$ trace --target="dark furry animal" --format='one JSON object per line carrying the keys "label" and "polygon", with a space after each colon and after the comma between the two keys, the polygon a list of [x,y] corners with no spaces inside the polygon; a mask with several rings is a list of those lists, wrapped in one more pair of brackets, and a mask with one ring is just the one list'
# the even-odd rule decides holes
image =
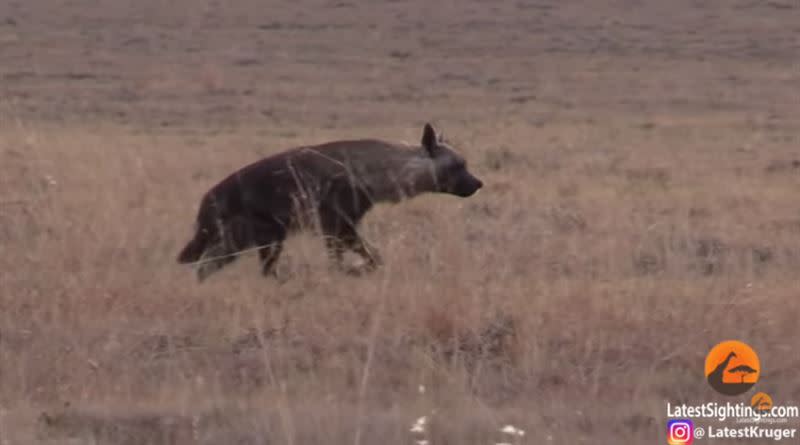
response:
{"label": "dark furry animal", "polygon": [[235,172],[210,189],[202,199],[196,222],[196,233],[177,258],[179,263],[198,263],[197,276],[201,280],[236,259],[243,250],[254,248],[258,250],[264,275],[270,274],[281,252],[283,241],[291,232],[315,226],[321,230],[332,258],[340,264],[344,252],[349,249],[363,257],[369,270],[380,264],[380,256],[358,234],[356,226],[373,204],[380,202],[396,202],[426,192],[448,193],[463,197],[471,196],[483,186],[482,182],[468,171],[465,160],[440,138],[430,124],[425,125],[420,147],[409,147],[379,140],[359,140],[337,141],[315,146],[294,148],[258,161]]}

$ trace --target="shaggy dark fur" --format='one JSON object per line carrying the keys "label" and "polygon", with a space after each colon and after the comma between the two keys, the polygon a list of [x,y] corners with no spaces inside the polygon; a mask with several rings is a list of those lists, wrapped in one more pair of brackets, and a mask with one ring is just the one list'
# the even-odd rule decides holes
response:
{"label": "shaggy dark fur", "polygon": [[281,252],[283,241],[291,232],[306,228],[319,228],[325,237],[327,246],[333,258],[340,262],[344,252],[349,249],[364,258],[368,269],[380,265],[378,253],[357,234],[357,224],[374,203],[395,202],[426,192],[439,192],[469,197],[482,187],[482,182],[468,171],[464,159],[438,137],[432,126],[425,124],[421,147],[410,147],[378,140],[337,141],[315,146],[294,148],[258,161],[235,172],[213,187],[203,197],[197,217],[195,236],[178,255],[179,263],[199,263],[197,273],[199,281],[236,259],[239,253],[252,247],[258,250],[264,275],[270,274]]}

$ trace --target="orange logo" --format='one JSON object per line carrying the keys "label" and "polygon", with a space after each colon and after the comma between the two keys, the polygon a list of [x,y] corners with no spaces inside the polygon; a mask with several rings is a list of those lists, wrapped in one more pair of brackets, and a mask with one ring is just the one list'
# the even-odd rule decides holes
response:
{"label": "orange logo", "polygon": [[751,398],[751,406],[755,411],[763,413],[769,411],[773,406],[773,402],[770,396],[763,392],[759,392]]}
{"label": "orange logo", "polygon": [[719,343],[711,349],[706,358],[705,365],[705,373],[709,385],[721,394],[732,396],[741,394],[753,387],[760,377],[761,369],[759,358],[753,349],[748,345],[742,342],[734,340],[730,340]]}

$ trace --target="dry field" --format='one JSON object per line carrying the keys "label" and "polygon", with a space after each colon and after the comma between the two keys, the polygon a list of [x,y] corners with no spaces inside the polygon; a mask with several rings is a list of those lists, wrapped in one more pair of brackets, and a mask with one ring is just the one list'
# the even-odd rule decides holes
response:
{"label": "dry field", "polygon": [[[0,444],[416,444],[493,444],[511,439],[497,430],[510,423],[528,432],[517,443],[664,443],[667,402],[730,401],[713,393],[702,375],[707,349],[723,339],[741,339],[759,351],[764,371],[757,387],[782,404],[800,404],[800,151],[800,5],[795,0],[619,1],[257,1],[5,0],[0,3]],[[174,258],[190,235],[201,193],[237,167],[284,148],[341,138],[375,137],[416,142],[427,120],[439,125],[487,186],[472,199],[429,195],[400,205],[379,207],[368,215],[362,231],[382,251],[386,266],[360,279],[329,271],[320,241],[308,236],[293,239],[279,265],[281,281],[261,278],[255,256],[248,256],[201,285]],[[424,434],[408,431],[419,416],[428,416]]]}

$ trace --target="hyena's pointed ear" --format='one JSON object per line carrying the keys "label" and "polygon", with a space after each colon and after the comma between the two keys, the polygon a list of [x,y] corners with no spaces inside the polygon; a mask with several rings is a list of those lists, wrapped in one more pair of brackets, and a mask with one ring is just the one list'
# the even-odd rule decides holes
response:
{"label": "hyena's pointed ear", "polygon": [[437,140],[438,138],[435,130],[430,123],[426,123],[424,128],[421,142],[423,147],[427,150],[429,154],[433,155],[433,153],[437,145]]}

